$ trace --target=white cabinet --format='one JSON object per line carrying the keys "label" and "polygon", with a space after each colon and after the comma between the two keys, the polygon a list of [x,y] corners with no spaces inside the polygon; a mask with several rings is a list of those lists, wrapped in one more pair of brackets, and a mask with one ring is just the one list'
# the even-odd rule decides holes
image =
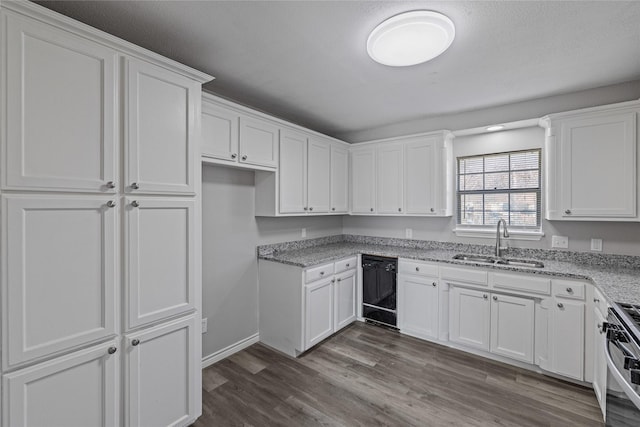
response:
{"label": "white cabinet", "polygon": [[2,242],[3,263],[2,292],[4,297],[2,315],[3,358],[2,365],[6,369],[74,347],[84,345],[116,334],[116,325],[118,245],[117,230],[118,207],[113,197],[95,196],[27,195],[12,194],[2,196],[4,238]]}
{"label": "white cabinet", "polygon": [[192,199],[125,198],[125,287],[127,291],[126,306],[126,326],[128,330],[195,309],[195,237],[191,229],[195,221],[195,205]]}
{"label": "white cabinet", "polygon": [[360,148],[354,148],[350,150],[351,178],[351,213],[358,214],[370,214],[374,213],[376,204],[375,198],[376,194],[376,154],[374,145]]}
{"label": "white cabinet", "polygon": [[439,292],[438,281],[437,276],[428,276],[406,275],[401,273],[398,278],[398,326],[401,332],[410,335],[421,338],[433,340],[438,338],[439,300],[438,296]]}
{"label": "white cabinet", "polygon": [[330,155],[330,199],[331,213],[347,213],[349,208],[349,167],[349,154],[346,148],[337,144],[331,144]]}
{"label": "white cabinet", "polygon": [[393,144],[388,143],[378,145],[377,150],[377,169],[376,174],[377,182],[376,186],[377,190],[376,205],[378,214],[398,214],[402,213],[403,201],[403,181],[404,177],[403,170],[403,145],[397,143]]}
{"label": "white cabinet", "polygon": [[247,164],[275,168],[278,166],[278,147],[279,127],[274,124],[267,121],[247,116],[240,116],[239,143],[240,150],[239,157],[239,162]]}
{"label": "white cabinet", "polygon": [[305,286],[305,349],[310,348],[332,334],[334,331],[334,311],[333,284],[336,280],[330,276],[330,278],[319,280]]}
{"label": "white cabinet", "polygon": [[223,108],[211,102],[203,94],[202,113],[201,152],[202,156],[208,158],[215,158],[230,164],[234,164],[238,162],[239,123],[239,114],[232,110]]}
{"label": "white cabinet", "polygon": [[405,142],[404,177],[404,186],[405,214],[412,215],[452,216],[452,194],[453,190],[451,182],[452,168],[452,150],[451,143],[452,135],[448,132],[443,132],[435,135],[412,138]]}
{"label": "white cabinet", "polygon": [[195,411],[196,400],[201,398],[198,391],[201,387],[201,368],[200,355],[196,353],[196,339],[201,339],[196,333],[196,318],[192,316],[164,324],[139,333],[128,335],[125,339],[125,396],[125,427],[148,426],[166,426],[189,425]]}
{"label": "white cabinet", "polygon": [[353,256],[338,261],[304,269],[289,265],[263,260],[259,260],[259,329],[260,341],[267,345],[291,356],[296,357],[340,329],[356,320],[356,309],[357,257]]}
{"label": "white cabinet", "polygon": [[3,65],[2,98],[6,108],[2,123],[4,144],[2,144],[2,188],[17,189],[104,192],[114,193],[112,186],[118,175],[118,151],[117,106],[118,100],[117,73],[117,54],[115,50],[58,28],[17,14],[6,13],[3,28]]}
{"label": "white cabinet", "polygon": [[550,115],[541,120],[541,124],[546,128],[547,191],[546,218],[552,220],[623,221],[640,221],[637,207],[639,154],[637,144],[639,121],[640,102],[634,101],[624,103]]}
{"label": "white cabinet", "polygon": [[493,294],[491,312],[491,342],[490,349],[492,353],[529,363],[533,363],[534,351],[534,300],[504,295]]}
{"label": "white cabinet", "polygon": [[490,348],[491,316],[491,308],[488,292],[456,287],[450,289],[450,341],[472,347],[484,350],[488,352]]}
{"label": "white cabinet", "polygon": [[605,347],[606,343],[606,335],[603,331],[603,323],[606,322],[606,318],[596,306],[594,309],[594,321],[593,330],[594,338],[593,342],[594,346],[594,363],[593,380],[592,384],[595,394],[604,417],[606,418],[606,404],[607,382],[607,370],[606,351]]}
{"label": "white cabinet", "polygon": [[128,57],[125,61],[125,89],[126,97],[125,144],[126,148],[125,165],[125,191],[136,193],[182,193],[193,194],[195,190],[195,174],[194,169],[199,155],[195,148],[199,137],[199,125],[196,129],[196,114],[199,110],[200,84],[187,77],[179,75],[159,66]]}
{"label": "white cabinet", "polygon": [[3,379],[3,406],[2,427],[33,426],[56,426],[75,427],[98,426],[108,427],[120,425],[119,405],[120,401],[119,380],[119,350],[116,342],[112,341],[5,375]]}
{"label": "white cabinet", "polygon": [[561,299],[556,299],[551,311],[551,327],[549,331],[550,369],[553,372],[568,377],[579,380],[583,380],[584,374],[584,346],[585,306],[584,302]]}
{"label": "white cabinet", "polygon": [[289,130],[283,130],[280,135],[279,158],[279,199],[280,203],[279,208],[279,213],[303,213],[308,210],[307,203],[307,136],[302,133]]}
{"label": "white cabinet", "polygon": [[330,177],[331,167],[330,163],[331,159],[331,147],[330,143],[315,137],[310,137],[308,141],[307,160],[307,206],[310,213],[325,213],[329,212],[331,182]]}
{"label": "white cabinet", "polygon": [[[334,331],[338,331],[356,320],[356,288],[357,284],[355,267],[357,262],[354,258],[350,267],[349,260],[346,264],[350,269],[335,276],[334,289],[334,318],[333,327]],[[338,264],[336,263],[336,273]]]}

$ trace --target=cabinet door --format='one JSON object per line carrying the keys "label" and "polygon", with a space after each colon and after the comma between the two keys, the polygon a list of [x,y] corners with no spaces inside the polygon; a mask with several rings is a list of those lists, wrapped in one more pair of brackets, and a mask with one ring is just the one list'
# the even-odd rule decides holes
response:
{"label": "cabinet door", "polygon": [[334,330],[337,331],[355,321],[356,317],[356,270],[352,269],[335,276],[334,293],[334,309],[335,313]]}
{"label": "cabinet door", "polygon": [[439,292],[438,285],[438,281],[436,277],[429,277],[407,276],[401,275],[399,281],[398,294],[399,300],[398,313],[399,327],[401,332],[422,338],[431,339],[438,339],[439,300],[438,299]]}
{"label": "cabinet door", "polygon": [[402,144],[383,144],[378,147],[377,154],[377,160],[378,164],[377,173],[377,212],[381,214],[401,214],[403,205],[403,181],[404,177],[403,172],[403,148]]}
{"label": "cabinet door", "polygon": [[308,208],[311,213],[325,213],[329,212],[330,193],[330,146],[327,142],[314,138],[310,138],[308,144],[308,168],[307,172],[308,180]]}
{"label": "cabinet door", "polygon": [[405,175],[404,179],[405,187],[405,211],[409,214],[429,214],[434,215],[436,212],[436,174],[438,169],[436,166],[436,154],[437,148],[434,139],[427,139],[419,141],[407,143],[405,147]]}
{"label": "cabinet door", "polygon": [[636,217],[636,145],[636,112],[631,113],[611,114],[601,117],[569,120],[561,124],[561,209],[565,218],[580,217]]}
{"label": "cabinet door", "polygon": [[232,111],[203,102],[202,109],[201,152],[202,156],[211,157],[234,163],[238,162],[238,138],[239,114]]}
{"label": "cabinet door", "polygon": [[563,300],[556,302],[552,312],[552,327],[550,330],[550,350],[551,368],[552,372],[572,378],[583,380],[584,368],[584,340],[585,304],[581,302]]}
{"label": "cabinet door", "polygon": [[195,111],[200,111],[200,85],[187,78],[155,65],[134,59],[126,59],[126,108],[125,133],[126,137],[125,176],[125,191],[143,193],[194,193],[195,148],[200,128],[200,116],[196,117]]}
{"label": "cabinet door", "polygon": [[195,326],[196,318],[192,316],[175,321],[135,334],[128,335],[124,340],[126,348],[125,353],[125,427],[147,426],[186,426],[195,419],[196,401],[201,400],[201,355],[195,354],[196,340]]}
{"label": "cabinet door", "polygon": [[2,199],[4,230],[2,266],[3,307],[2,312],[3,364],[5,368],[113,335],[116,329],[117,233],[117,208],[109,208],[108,203],[113,203],[113,199],[103,197],[36,196],[4,195]]}
{"label": "cabinet door", "polygon": [[190,199],[155,199],[143,198],[137,199],[127,198],[125,209],[125,257],[126,321],[127,330],[194,309],[195,248],[194,239],[194,201]]}
{"label": "cabinet door", "polygon": [[116,342],[110,342],[18,371],[3,376],[3,398],[4,412],[2,422],[3,427],[30,426],[54,426],[77,427],[97,426],[110,427],[120,424],[119,410],[120,392],[118,384],[119,372],[119,358]]}
{"label": "cabinet door", "polygon": [[331,145],[331,159],[330,161],[331,169],[330,183],[331,213],[348,213],[348,189],[349,185],[348,164],[348,149],[339,146]]}
{"label": "cabinet door", "polygon": [[594,339],[594,361],[593,386],[594,391],[604,417],[606,417],[606,403],[607,381],[607,363],[605,351],[606,337],[602,330],[603,324],[606,320],[597,307],[594,310],[594,323],[593,327]]}
{"label": "cabinet door", "polygon": [[279,209],[280,213],[304,213],[308,210],[307,203],[307,136],[301,133],[288,130],[282,130],[280,137],[279,155],[280,159],[278,172],[279,176]]}
{"label": "cabinet door", "polygon": [[7,14],[3,37],[6,33],[6,43],[2,60],[5,83],[2,98],[5,105],[1,126],[5,128],[3,151],[3,188],[103,192],[114,193],[111,183],[117,177],[118,137],[116,122],[117,95],[116,74],[117,55],[115,51],[64,31],[27,18]]}
{"label": "cabinet door", "polygon": [[359,149],[353,149],[350,154],[351,158],[351,213],[361,214],[365,213],[369,214],[374,213],[375,209],[376,166],[375,157],[375,148],[370,147]]}
{"label": "cabinet door", "polygon": [[491,319],[491,343],[490,352],[529,363],[533,363],[534,351],[534,300],[495,294],[492,296]]}
{"label": "cabinet door", "polygon": [[239,162],[243,163],[276,168],[278,165],[278,155],[277,153],[279,128],[268,122],[243,116],[240,116],[240,132],[239,136],[240,154]]}
{"label": "cabinet door", "polygon": [[490,314],[491,306],[489,302],[489,294],[486,292],[455,287],[450,290],[450,341],[484,350],[489,352],[490,346]]}
{"label": "cabinet door", "polygon": [[326,279],[317,281],[305,286],[305,351],[332,334],[334,330],[333,326],[334,322],[333,307],[333,278]]}

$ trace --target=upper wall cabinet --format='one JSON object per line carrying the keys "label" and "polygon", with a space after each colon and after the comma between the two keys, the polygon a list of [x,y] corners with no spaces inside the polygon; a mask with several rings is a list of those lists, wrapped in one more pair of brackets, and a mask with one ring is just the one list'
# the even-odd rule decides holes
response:
{"label": "upper wall cabinet", "polygon": [[258,170],[274,170],[278,164],[279,125],[275,122],[260,119],[249,114],[241,112],[243,107],[234,108],[223,101],[208,94],[203,94],[202,101],[202,123],[201,154],[204,162]]}
{"label": "upper wall cabinet", "polygon": [[637,144],[640,106],[640,101],[629,102],[551,115],[541,119],[541,125],[546,128],[546,158],[547,162],[546,201],[546,219],[551,220],[618,221],[640,221],[637,208],[638,184],[637,166],[639,161]]}
{"label": "upper wall cabinet", "polygon": [[330,159],[330,199],[331,213],[348,213],[349,198],[348,185],[349,180],[348,169],[348,149],[342,144],[331,144]]}
{"label": "upper wall cabinet", "polygon": [[126,59],[126,122],[125,191],[133,193],[194,193],[195,146],[196,142],[195,115],[200,105],[200,85],[189,78],[179,75],[159,66],[135,59]]}
{"label": "upper wall cabinet", "polygon": [[2,48],[2,62],[6,73],[2,81],[3,102],[7,107],[2,117],[3,161],[2,188],[9,189],[75,191],[114,193],[118,171],[116,165],[118,154],[116,112],[118,98],[117,81],[117,51],[71,33],[18,14],[7,14],[2,17],[5,37]]}
{"label": "upper wall cabinet", "polygon": [[373,144],[351,148],[351,214],[360,214],[431,216],[450,216],[452,212],[452,135],[448,130],[415,136],[386,140]]}

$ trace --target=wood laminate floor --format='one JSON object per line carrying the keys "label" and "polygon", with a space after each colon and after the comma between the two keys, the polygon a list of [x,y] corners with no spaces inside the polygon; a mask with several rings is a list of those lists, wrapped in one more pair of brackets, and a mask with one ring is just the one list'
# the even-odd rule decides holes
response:
{"label": "wood laminate floor", "polygon": [[291,358],[260,344],[256,344],[203,370],[203,414],[193,427],[270,426],[501,426],[603,426],[593,390],[435,344],[404,336],[392,331],[356,322],[297,359]]}

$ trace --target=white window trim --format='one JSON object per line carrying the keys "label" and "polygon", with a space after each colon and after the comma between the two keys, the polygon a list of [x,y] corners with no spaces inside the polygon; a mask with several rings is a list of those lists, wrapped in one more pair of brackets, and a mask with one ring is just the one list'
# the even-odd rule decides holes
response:
{"label": "white window trim", "polygon": [[[467,237],[480,238],[495,239],[496,235],[496,227],[486,228],[485,227],[479,228],[468,228],[459,226],[452,230],[459,237]],[[537,230],[508,229],[509,236],[511,236],[505,240],[516,240],[537,241],[541,240],[545,233],[541,229]]]}

